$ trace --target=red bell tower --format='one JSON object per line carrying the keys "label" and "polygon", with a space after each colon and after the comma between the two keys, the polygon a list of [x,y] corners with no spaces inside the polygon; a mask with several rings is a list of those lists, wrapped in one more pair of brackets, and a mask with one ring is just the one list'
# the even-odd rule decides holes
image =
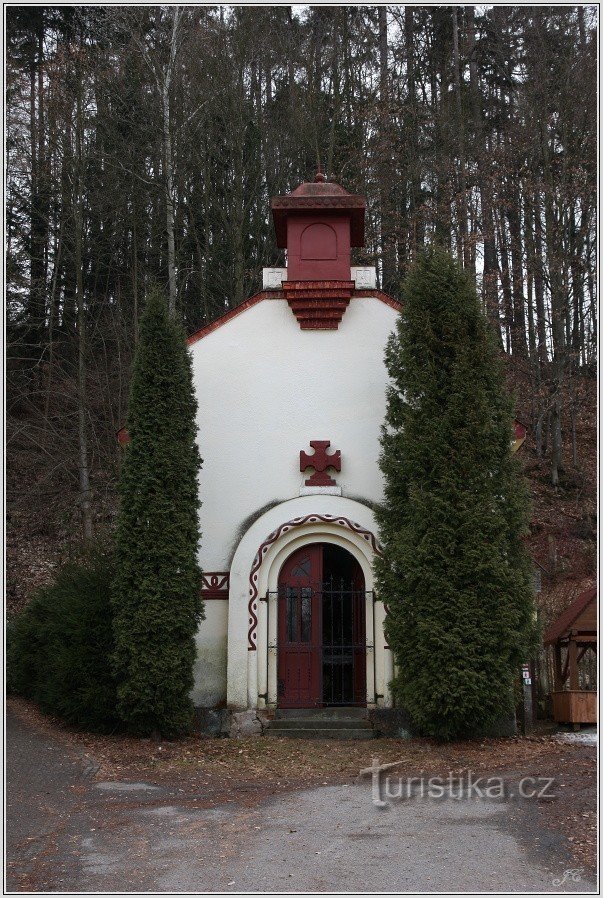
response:
{"label": "red bell tower", "polygon": [[313,182],[303,183],[290,194],[274,197],[271,203],[278,247],[287,249],[288,264],[287,281],[283,282],[283,288],[289,304],[303,329],[337,329],[349,302],[354,286],[351,276],[351,247],[364,246],[364,218],[366,205],[364,197],[350,194],[338,184],[327,182],[323,173],[319,171]]}

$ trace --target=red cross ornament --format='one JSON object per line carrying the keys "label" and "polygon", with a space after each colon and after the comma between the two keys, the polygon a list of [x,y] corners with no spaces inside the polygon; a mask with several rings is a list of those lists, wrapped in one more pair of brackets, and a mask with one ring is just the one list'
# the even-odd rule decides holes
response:
{"label": "red cross ornament", "polygon": [[314,449],[314,454],[310,455],[303,451],[300,452],[300,472],[305,472],[307,468],[314,467],[314,473],[305,482],[305,486],[332,486],[336,485],[336,481],[326,473],[327,469],[331,468],[338,472],[341,472],[341,454],[339,449],[332,454],[327,454],[327,450],[330,446],[330,441],[312,440],[309,445]]}

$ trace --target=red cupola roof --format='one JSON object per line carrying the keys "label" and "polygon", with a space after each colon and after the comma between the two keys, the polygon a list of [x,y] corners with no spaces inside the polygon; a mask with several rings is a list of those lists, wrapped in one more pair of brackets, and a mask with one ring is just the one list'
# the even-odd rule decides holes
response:
{"label": "red cupola roof", "polygon": [[283,290],[290,306],[303,329],[337,329],[351,297],[354,285],[351,275],[351,246],[364,246],[364,220],[366,204],[364,197],[350,194],[338,184],[326,181],[325,175],[319,170],[313,182],[304,182],[289,194],[274,197],[271,204],[278,246],[287,249],[287,279],[283,283]]}
{"label": "red cupola roof", "polygon": [[364,224],[366,201],[364,197],[351,194],[337,183],[327,181],[324,174],[318,171],[313,182],[304,182],[289,194],[276,196],[272,200],[271,205],[278,248],[288,248],[287,231],[287,220],[292,215],[304,214],[325,215],[342,215],[350,221],[350,245],[356,247],[364,246]]}

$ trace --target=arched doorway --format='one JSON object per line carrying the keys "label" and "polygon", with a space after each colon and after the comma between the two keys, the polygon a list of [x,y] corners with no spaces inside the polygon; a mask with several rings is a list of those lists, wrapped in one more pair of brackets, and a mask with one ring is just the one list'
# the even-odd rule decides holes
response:
{"label": "arched doorway", "polygon": [[304,708],[338,706],[366,706],[366,595],[364,575],[356,558],[340,546],[328,543],[313,543],[300,548],[287,558],[279,573],[277,603],[277,703],[280,708]]}

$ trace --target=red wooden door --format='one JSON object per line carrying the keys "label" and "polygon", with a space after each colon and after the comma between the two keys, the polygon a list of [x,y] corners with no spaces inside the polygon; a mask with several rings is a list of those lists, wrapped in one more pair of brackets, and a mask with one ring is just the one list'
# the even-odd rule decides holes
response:
{"label": "red wooden door", "polygon": [[307,708],[322,705],[321,650],[321,619],[322,545],[315,544],[301,548],[286,560],[279,577],[278,604],[278,705],[282,708]]}

